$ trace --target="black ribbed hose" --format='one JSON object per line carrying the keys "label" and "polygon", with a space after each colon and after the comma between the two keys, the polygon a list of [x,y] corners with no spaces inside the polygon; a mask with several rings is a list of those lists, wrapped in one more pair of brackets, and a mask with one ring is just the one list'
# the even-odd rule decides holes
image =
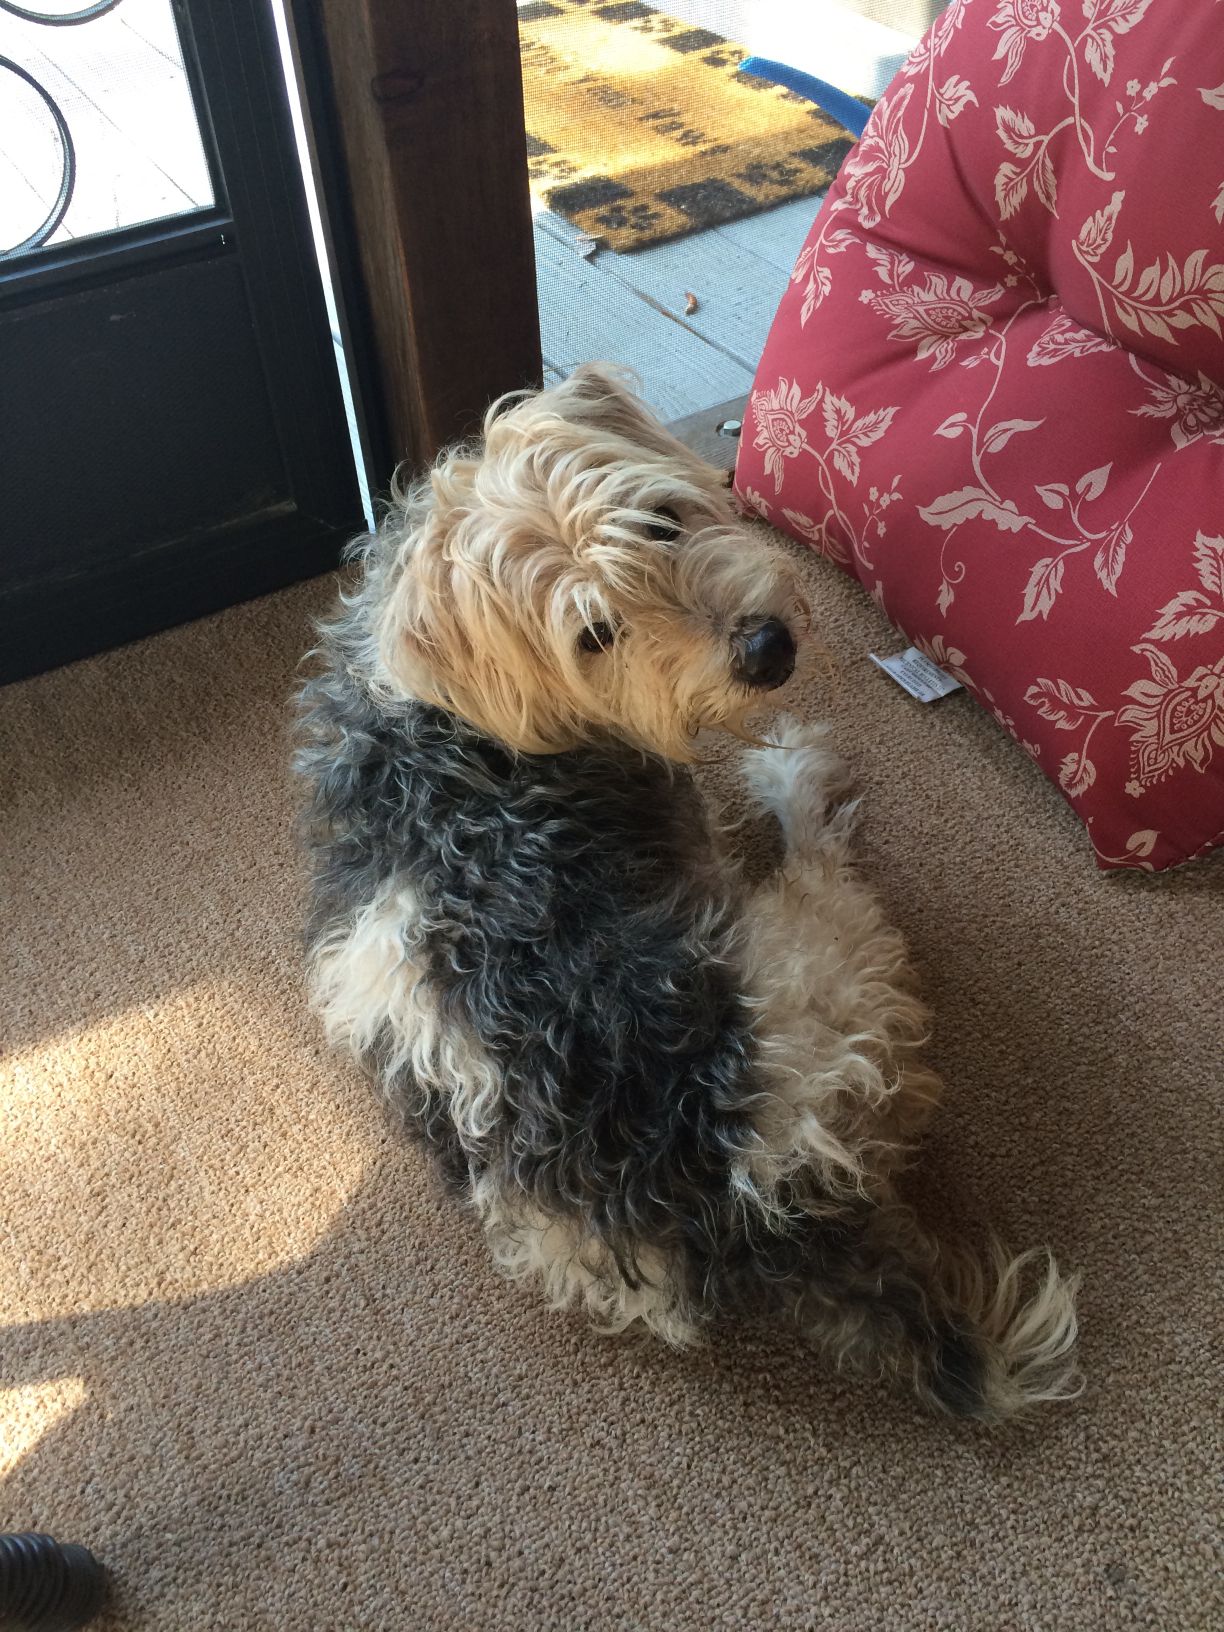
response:
{"label": "black ribbed hose", "polygon": [[58,1543],[52,1536],[36,1533],[0,1533],[0,1632],[68,1632],[84,1625],[102,1609],[106,1594],[106,1574],[91,1552],[83,1546]]}

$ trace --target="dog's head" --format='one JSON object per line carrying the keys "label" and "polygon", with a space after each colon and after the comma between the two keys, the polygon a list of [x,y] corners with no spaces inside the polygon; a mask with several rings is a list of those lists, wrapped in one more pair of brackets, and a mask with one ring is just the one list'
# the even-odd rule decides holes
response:
{"label": "dog's head", "polygon": [[436,703],[513,747],[529,752],[558,752],[607,733],[674,759],[691,759],[697,731],[717,727],[744,735],[747,713],[791,674],[807,610],[786,564],[760,544],[738,517],[721,477],[664,430],[610,369],[592,364],[536,395],[504,399],[489,411],[481,444],[445,453],[427,478],[401,497],[367,555],[364,600],[383,690]]}

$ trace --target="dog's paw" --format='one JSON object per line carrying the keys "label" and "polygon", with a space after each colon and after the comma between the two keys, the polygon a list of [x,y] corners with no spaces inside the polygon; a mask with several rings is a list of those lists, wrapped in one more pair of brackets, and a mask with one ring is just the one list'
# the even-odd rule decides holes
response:
{"label": "dog's paw", "polygon": [[805,724],[783,714],[770,729],[768,746],[746,752],[743,763],[746,782],[763,804],[779,818],[790,851],[827,844],[830,839],[844,840],[852,829],[858,806],[851,768],[832,746],[827,726]]}
{"label": "dog's paw", "polygon": [[781,817],[795,803],[812,812],[832,811],[854,798],[854,779],[849,766],[833,746],[827,726],[802,722],[789,715],[781,715],[769,730],[766,747],[748,751],[744,757],[746,781],[766,805]]}

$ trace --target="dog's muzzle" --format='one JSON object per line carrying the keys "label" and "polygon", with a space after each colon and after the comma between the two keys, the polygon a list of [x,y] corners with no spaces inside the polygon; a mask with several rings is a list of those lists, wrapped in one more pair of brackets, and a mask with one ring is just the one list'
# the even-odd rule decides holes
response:
{"label": "dog's muzzle", "polygon": [[756,689],[773,690],[783,685],[793,674],[796,658],[796,642],[787,625],[778,618],[769,618],[761,622],[745,627],[736,639],[737,653],[734,667],[736,678],[742,683]]}

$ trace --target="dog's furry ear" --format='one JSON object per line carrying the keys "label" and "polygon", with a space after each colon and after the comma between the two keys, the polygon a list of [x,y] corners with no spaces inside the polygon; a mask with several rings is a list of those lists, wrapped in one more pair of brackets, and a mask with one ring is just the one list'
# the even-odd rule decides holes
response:
{"label": "dog's furry ear", "polygon": [[628,370],[618,369],[609,364],[596,362],[578,366],[559,389],[566,416],[610,431],[639,447],[649,447],[670,456],[680,453],[692,459],[691,451],[670,434],[647,407],[633,388],[635,382]]}
{"label": "dog's furry ear", "polygon": [[613,436],[637,450],[647,450],[691,464],[701,465],[692,451],[666,430],[633,389],[634,379],[628,370],[601,361],[579,365],[568,377],[523,404],[528,420],[533,410],[547,414],[575,426]]}
{"label": "dog's furry ear", "polygon": [[487,565],[453,543],[443,517],[425,500],[408,522],[396,552],[396,565],[376,593],[379,606],[375,635],[382,672],[391,677],[390,695],[411,695],[463,718],[478,729],[516,749],[532,753],[555,753],[574,747],[581,737],[561,688],[541,684],[540,664],[509,601],[497,584]]}

